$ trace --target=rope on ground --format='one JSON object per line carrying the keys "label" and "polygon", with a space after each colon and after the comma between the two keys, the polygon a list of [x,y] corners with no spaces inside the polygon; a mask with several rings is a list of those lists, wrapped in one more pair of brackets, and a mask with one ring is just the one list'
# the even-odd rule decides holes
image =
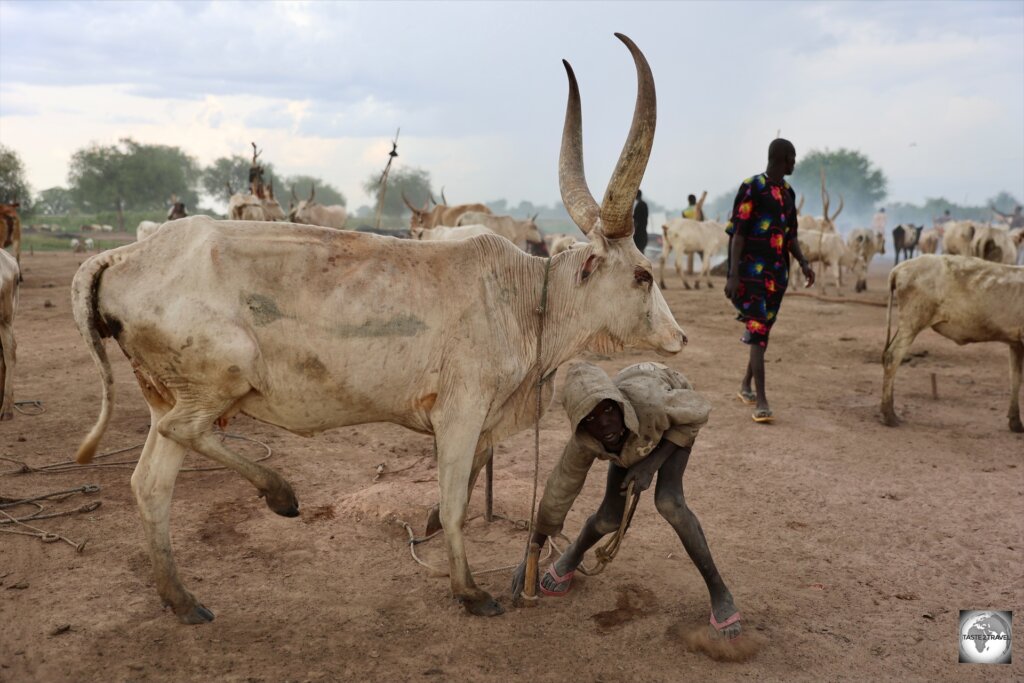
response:
{"label": "rope on ground", "polygon": [[[46,412],[46,408],[42,400],[23,400],[23,401],[14,401],[14,408],[20,413],[29,416],[35,416]],[[21,406],[31,406],[30,410],[26,410]]]}
{"label": "rope on ground", "polygon": [[[448,569],[441,569],[427,562],[418,556],[416,552],[416,546],[430,540],[443,533],[443,528],[425,537],[417,537],[411,526],[403,520],[395,519],[396,523],[404,527],[408,534],[408,544],[412,558],[419,564],[430,570],[432,575],[438,577],[449,576]],[[518,564],[513,564],[479,570],[470,572],[472,576],[479,576],[517,569]],[[493,518],[505,520],[510,523],[518,530],[528,530],[529,524],[527,520],[514,520],[496,512]],[[552,554],[550,546],[543,560],[547,560]],[[466,520],[466,523],[482,516],[476,515]]]}
{"label": "rope on ground", "polygon": [[880,307],[887,307],[887,303],[864,299],[854,299],[842,297],[832,297],[801,291],[794,290],[787,292],[787,296],[800,296],[810,298],[829,303],[850,303]]}
{"label": "rope on ground", "polygon": [[[634,481],[630,481],[627,491],[627,507],[621,519],[620,524],[616,532],[594,551],[597,562],[593,567],[587,567],[581,563],[575,570],[586,576],[595,576],[601,573],[616,556],[619,551],[626,532],[630,525],[639,501],[640,493],[635,491]],[[555,538],[550,538],[551,544],[561,554],[562,550],[556,547]],[[570,543],[569,539],[563,534],[559,532],[558,537]]]}
{"label": "rope on ground", "polygon": [[[24,462],[0,455],[0,460],[16,464],[17,468],[0,472],[0,476],[31,473],[48,474],[97,468],[134,468],[139,458],[109,462],[95,462],[102,459],[128,452],[144,446],[144,441],[136,444],[111,451],[96,456],[91,464],[80,465],[74,459],[56,462],[40,466],[31,466]],[[272,449],[268,444],[252,438],[230,433],[222,433],[221,438],[245,441],[256,444],[265,449],[265,454],[251,462],[263,462],[272,456]],[[206,472],[226,469],[223,465],[181,468],[178,472]]]}
{"label": "rope on ground", "polygon": [[[28,524],[27,522],[66,516],[94,511],[101,506],[101,501],[94,500],[72,509],[53,512],[47,512],[45,507],[39,502],[45,500],[62,501],[76,494],[85,494],[98,493],[100,489],[99,485],[89,484],[75,488],[62,490],[21,499],[0,498],[0,513],[3,517],[0,521],[0,532],[35,537],[46,543],[64,541],[73,547],[81,554],[89,540],[78,543],[62,535]],[[5,510],[22,506],[31,506],[37,509],[33,512],[25,516],[16,517]],[[9,527],[4,525],[14,525],[25,529]]]}

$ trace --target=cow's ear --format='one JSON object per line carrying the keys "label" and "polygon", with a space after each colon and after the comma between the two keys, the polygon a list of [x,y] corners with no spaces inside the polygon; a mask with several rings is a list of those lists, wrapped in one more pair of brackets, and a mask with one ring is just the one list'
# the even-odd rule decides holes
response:
{"label": "cow's ear", "polygon": [[578,280],[580,284],[585,283],[595,271],[599,268],[605,257],[597,253],[591,253],[586,259],[579,272],[579,276]]}

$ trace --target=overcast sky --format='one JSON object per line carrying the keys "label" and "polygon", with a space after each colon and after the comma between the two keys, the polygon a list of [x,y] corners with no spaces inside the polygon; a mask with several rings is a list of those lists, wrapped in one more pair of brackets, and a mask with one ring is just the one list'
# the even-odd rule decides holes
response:
{"label": "overcast sky", "polygon": [[0,141],[20,153],[36,191],[65,182],[71,152],[93,141],[109,145],[121,137],[181,147],[204,163],[231,153],[247,154],[252,139],[281,173],[318,175],[341,189],[353,207],[368,202],[360,184],[383,167],[393,131],[401,125],[400,163],[427,169],[453,202],[499,199],[552,203],[558,199],[557,158],[567,92],[561,57],[571,61],[581,84],[587,176],[599,199],[629,127],[635,95],[635,72],[627,50],[611,34],[624,31],[645,51],[655,76],[660,110],[654,149],[642,187],[650,198],[672,206],[684,204],[686,193],[707,189],[713,197],[763,169],[767,144],[779,129],[802,150],[847,147],[863,151],[888,174],[891,200],[918,202],[933,195],[976,204],[1004,189],[1024,200],[1024,2],[730,3],[393,3],[0,2]]}

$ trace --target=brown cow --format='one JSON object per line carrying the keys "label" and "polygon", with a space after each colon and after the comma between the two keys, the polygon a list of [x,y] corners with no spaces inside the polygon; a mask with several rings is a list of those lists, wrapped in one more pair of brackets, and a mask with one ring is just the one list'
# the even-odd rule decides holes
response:
{"label": "brown cow", "polygon": [[[0,203],[0,248],[5,248],[13,245],[15,259],[20,269],[21,239],[21,222],[18,213],[20,202],[16,201],[12,203]],[[19,282],[24,280],[19,271]]]}
{"label": "brown cow", "polygon": [[429,210],[429,198],[424,204],[422,209],[415,208],[403,192],[402,199],[412,213],[410,221],[410,229],[420,228],[431,229],[438,226],[456,227],[460,217],[467,212],[478,212],[488,214],[492,213],[488,207],[479,203],[450,206],[446,204],[438,204]]}

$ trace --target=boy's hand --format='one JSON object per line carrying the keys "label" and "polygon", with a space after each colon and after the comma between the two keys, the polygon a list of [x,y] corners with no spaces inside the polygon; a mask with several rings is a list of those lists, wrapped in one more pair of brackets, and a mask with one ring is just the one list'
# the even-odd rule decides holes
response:
{"label": "boy's hand", "polygon": [[638,494],[649,488],[658,469],[659,463],[653,462],[651,458],[646,458],[629,467],[621,485],[621,494],[625,495],[628,489],[628,486],[631,481],[635,482],[635,492]]}

